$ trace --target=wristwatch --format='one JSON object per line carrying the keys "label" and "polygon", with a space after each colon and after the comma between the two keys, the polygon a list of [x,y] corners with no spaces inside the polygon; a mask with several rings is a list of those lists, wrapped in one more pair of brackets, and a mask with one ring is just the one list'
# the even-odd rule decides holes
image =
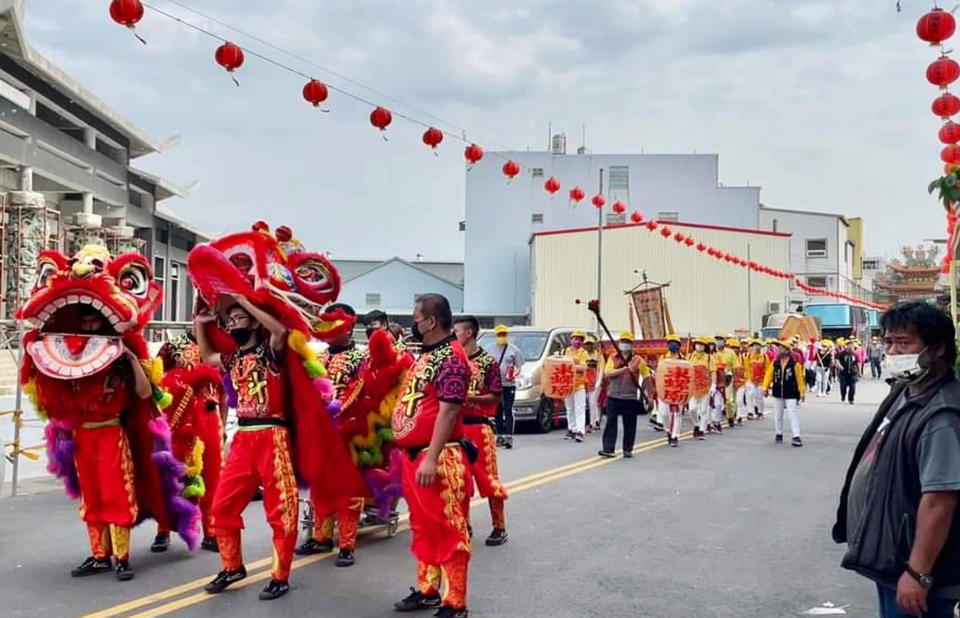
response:
{"label": "wristwatch", "polygon": [[914,569],[907,563],[905,566],[905,571],[925,588],[929,589],[933,587],[935,582],[934,578],[930,575],[921,573]]}

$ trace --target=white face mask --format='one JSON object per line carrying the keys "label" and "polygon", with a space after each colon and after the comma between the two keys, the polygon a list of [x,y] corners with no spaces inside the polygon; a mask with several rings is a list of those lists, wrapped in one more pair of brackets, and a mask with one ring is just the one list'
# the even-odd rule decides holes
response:
{"label": "white face mask", "polygon": [[618,345],[620,351],[625,355],[631,353],[633,349],[633,345],[629,343],[622,343]]}
{"label": "white face mask", "polygon": [[695,350],[698,352],[703,352],[705,348],[706,347],[702,344],[695,344]]}
{"label": "white face mask", "polygon": [[903,354],[895,355],[889,354],[885,357],[884,366],[888,373],[895,379],[904,379],[913,380],[920,377],[926,372],[926,368],[920,366],[919,359],[923,352],[916,354]]}

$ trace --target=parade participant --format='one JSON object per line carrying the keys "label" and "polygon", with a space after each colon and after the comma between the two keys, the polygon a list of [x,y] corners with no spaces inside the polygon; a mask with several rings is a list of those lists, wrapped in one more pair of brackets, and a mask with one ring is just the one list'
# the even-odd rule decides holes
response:
{"label": "parade participant", "polygon": [[[172,432],[173,455],[187,467],[187,480],[184,495],[196,501],[200,509],[203,539],[200,546],[203,550],[218,552],[218,547],[212,524],[212,507],[222,466],[224,431],[228,411],[219,372],[201,363],[199,348],[192,327],[188,331],[165,342],[157,353],[165,373],[160,385],[173,396],[173,401],[164,411]],[[154,553],[166,551],[170,544],[170,530],[160,528],[150,549]]]}
{"label": "parade participant", "polygon": [[500,370],[502,391],[497,410],[496,422],[497,436],[497,445],[509,449],[513,449],[513,437],[515,426],[513,409],[516,393],[516,380],[519,375],[525,361],[521,350],[509,341],[509,329],[504,325],[499,325],[494,328],[495,340],[495,346],[487,351],[496,359]]}
{"label": "parade participant", "polygon": [[867,349],[868,359],[871,369],[871,374],[874,379],[880,379],[882,375],[882,364],[884,357],[884,352],[883,347],[878,337],[874,336]]}
{"label": "parade participant", "polygon": [[636,436],[637,417],[642,405],[640,398],[643,381],[651,378],[651,373],[641,355],[634,353],[633,347],[634,335],[629,332],[621,332],[617,344],[619,352],[611,355],[606,364],[604,375],[607,391],[606,423],[603,432],[601,449],[597,454],[606,458],[614,457],[618,430],[618,417],[622,419],[624,432],[622,444],[624,458],[633,458],[633,449]]}
{"label": "parade participant", "polygon": [[747,419],[762,419],[764,415],[764,405],[763,384],[770,362],[768,357],[762,352],[760,339],[750,340],[750,349],[744,359],[744,371],[746,378],[743,397]]}
{"label": "parade participant", "polygon": [[[355,563],[355,549],[360,516],[363,510],[363,497],[328,497],[313,489],[309,494],[314,517],[314,526],[310,536],[295,552],[300,556],[332,551],[335,520],[339,533],[339,554],[335,562],[337,567],[349,567]],[[346,316],[346,322],[337,337],[329,341],[327,350],[318,357],[325,366],[333,386],[335,399],[341,399],[346,386],[359,375],[366,354],[356,344],[353,338],[353,329],[356,319],[356,312],[349,304],[337,303],[327,307],[326,311]]]}
{"label": "parade participant", "polygon": [[[473,490],[468,453],[469,443],[462,444],[463,434],[462,407],[466,401],[470,377],[469,362],[462,347],[451,334],[452,316],[448,300],[439,294],[425,294],[417,300],[413,313],[413,337],[422,343],[421,354],[405,381],[403,392],[393,412],[393,430],[396,445],[407,450],[402,467],[403,492],[410,511],[411,550],[417,561],[417,588],[411,588],[411,594],[394,605],[394,610],[402,612],[439,608],[435,615],[447,618],[467,616],[468,566],[471,554],[471,541],[469,533],[469,503]],[[445,595],[440,597],[441,579],[446,580]]]}
{"label": "parade participant", "polygon": [[853,406],[856,393],[856,384],[860,376],[860,366],[854,350],[855,342],[851,339],[837,355],[835,361],[841,397],[841,402],[847,402]]}
{"label": "parade participant", "polygon": [[[336,299],[340,289],[339,276],[325,256],[307,251],[283,225],[272,235],[266,223],[256,222],[251,231],[233,234],[193,248],[188,257],[188,272],[207,307],[194,321],[203,361],[223,369],[225,388],[237,413],[239,429],[232,442],[214,502],[214,523],[223,569],[204,589],[214,595],[246,577],[241,548],[242,514],[260,484],[263,489],[264,513],[273,533],[273,563],[268,584],[260,594],[260,600],[272,600],[286,594],[297,537],[298,507],[298,480],[294,475],[294,464],[303,486],[331,497],[365,495],[368,489],[347,447],[334,427],[329,407],[335,390],[307,340],[315,336],[332,340],[353,327],[352,317],[341,311],[324,311],[325,306]],[[222,341],[228,332],[232,346]]]}
{"label": "parade participant", "polygon": [[815,369],[816,373],[816,381],[815,386],[817,397],[825,397],[829,391],[829,380],[830,370],[833,366],[833,342],[828,339],[823,339],[817,352]]}
{"label": "parade participant", "polygon": [[583,346],[586,336],[582,330],[575,330],[571,335],[571,342],[564,355],[573,362],[575,374],[574,391],[570,396],[565,398],[564,402],[567,413],[567,422],[568,428],[565,439],[580,442],[584,440],[586,407],[586,376],[588,356]]}
{"label": "parade participant", "polygon": [[858,338],[854,339],[854,353],[856,357],[860,376],[862,377],[867,360],[867,351]]}
{"label": "parade participant", "polygon": [[[668,404],[663,401],[658,401],[658,406],[657,411],[658,419],[667,435],[668,443],[673,447],[679,446],[679,437],[682,424],[682,406]],[[667,347],[667,352],[660,357],[660,360],[666,359],[683,360],[684,358],[681,352],[681,338],[675,334],[671,334],[666,337]]]}
{"label": "parade participant", "polygon": [[816,379],[817,355],[821,345],[816,337],[812,337],[803,348],[803,353],[806,388],[808,392],[816,388]]}
{"label": "parade participant", "polygon": [[[723,395],[724,404],[723,409],[714,411],[714,418],[715,426],[721,424],[725,415],[729,425],[733,427],[736,408],[734,383],[734,374],[742,369],[742,365],[736,352],[728,346],[728,338],[724,335],[719,334],[714,337],[717,350],[715,357],[715,364],[718,374],[717,391]],[[722,381],[719,375],[722,371],[723,377]]]}
{"label": "parade participant", "polygon": [[[692,420],[694,424],[693,435],[699,440],[704,440],[707,429],[710,422],[710,395],[709,391],[701,397],[695,397],[691,399],[689,406]],[[716,368],[714,359],[707,349],[710,339],[706,337],[699,337],[694,340],[694,351],[686,358],[692,365],[704,367],[710,376],[710,389],[714,388],[716,380]]]}
{"label": "parade participant", "polygon": [[768,358],[771,362],[777,359],[778,355],[778,351],[777,340],[773,338],[767,338],[764,342],[764,352]]}
{"label": "parade participant", "polygon": [[584,342],[584,349],[587,355],[585,379],[587,397],[587,410],[586,425],[588,433],[599,430],[602,416],[599,405],[602,380],[602,374],[604,367],[604,357],[597,347],[597,341],[592,335],[588,335]]}
{"label": "parade participant", "polygon": [[363,319],[363,323],[365,327],[365,333],[368,341],[375,330],[384,330],[392,336],[395,348],[401,353],[406,351],[406,345],[403,339],[403,329],[400,325],[391,323],[388,314],[381,310],[372,310],[365,315]]}
{"label": "parade participant", "polygon": [[463,407],[464,435],[477,447],[478,456],[472,467],[476,488],[481,497],[487,498],[492,520],[492,531],[485,542],[487,546],[502,546],[507,540],[504,507],[507,493],[500,480],[498,467],[493,419],[501,398],[500,371],[495,358],[477,345],[476,337],[480,329],[478,320],[472,316],[462,316],[454,320],[454,334],[470,360],[471,375],[466,402]]}
{"label": "parade participant", "polygon": [[85,522],[92,555],[70,573],[77,578],[113,570],[119,581],[134,579],[129,557],[131,528],[144,518],[154,518],[162,529],[177,530],[192,550],[197,544],[199,513],[196,506],[182,497],[184,468],[171,453],[170,428],[158,409],[170,405],[170,395],[158,387],[162,369],[159,361],[151,361],[143,331],[163,296],[144,257],[134,253],[113,257],[103,246],[87,245],[70,258],[58,252],[44,251],[38,258],[38,279],[28,300],[15,317],[28,327],[22,342],[21,382],[41,418],[48,420],[45,430],[50,472],[63,481],[68,495],[81,501],[80,517]]}
{"label": "parade participant", "polygon": [[803,366],[792,357],[789,341],[784,341],[779,344],[780,349],[778,359],[767,366],[763,387],[765,396],[773,395],[774,409],[775,435],[775,443],[783,443],[783,423],[785,410],[789,418],[792,434],[792,447],[803,447],[800,435],[800,427],[797,412],[798,403],[804,398],[805,384]]}

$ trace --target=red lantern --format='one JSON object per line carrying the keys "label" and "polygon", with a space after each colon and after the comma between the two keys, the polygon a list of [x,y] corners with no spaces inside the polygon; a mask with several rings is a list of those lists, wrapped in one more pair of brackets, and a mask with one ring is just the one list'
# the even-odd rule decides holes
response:
{"label": "red lantern", "polygon": [[552,197],[561,187],[560,182],[552,176],[546,180],[544,184],[544,188]]}
{"label": "red lantern", "polygon": [[109,9],[111,19],[117,23],[132,29],[142,18],[144,14],[144,8],[140,0],[112,0]]}
{"label": "red lantern", "polygon": [[703,243],[701,242],[702,243],[698,243],[696,248],[699,252],[703,252],[707,250],[708,247]]}
{"label": "red lantern", "polygon": [[328,90],[325,84],[320,81],[315,79],[312,79],[303,86],[302,95],[304,99],[315,107],[319,106],[322,102],[326,100],[328,96]]}
{"label": "red lantern", "polygon": [[643,218],[641,214],[638,212],[634,211],[630,216],[631,222],[635,224],[639,224],[643,222]]}
{"label": "red lantern", "polygon": [[436,149],[443,139],[443,132],[434,127],[430,127],[423,133],[422,139],[423,143],[433,149]]}
{"label": "red lantern", "polygon": [[948,92],[941,95],[934,100],[931,106],[932,112],[939,117],[944,118],[960,113],[960,98]]}
{"label": "red lantern", "polygon": [[591,198],[591,202],[597,209],[601,208],[605,205],[606,201],[602,194],[597,194]]}
{"label": "red lantern", "polygon": [[939,8],[934,8],[919,19],[917,23],[916,30],[917,35],[920,39],[930,43],[932,45],[936,45],[951,37],[954,33],[956,29],[956,23],[952,14]]}
{"label": "red lantern", "polygon": [[648,220],[645,225],[649,231],[653,231],[657,229],[658,225],[656,221],[652,220]]}
{"label": "red lantern", "polygon": [[623,202],[618,200],[612,205],[612,209],[615,214],[620,215],[626,213],[627,207]]}
{"label": "red lantern", "polygon": [[941,150],[941,160],[950,164],[960,164],[960,145],[952,144],[945,147]]}
{"label": "red lantern", "polygon": [[682,233],[678,232],[674,234],[674,240],[679,243],[683,242],[684,241],[686,237]]}
{"label": "red lantern", "polygon": [[516,161],[512,160],[508,160],[502,167],[502,173],[506,176],[511,180],[520,173],[520,165]]}
{"label": "red lantern", "polygon": [[472,143],[465,148],[464,155],[465,159],[472,165],[475,164],[483,158],[484,152],[482,148],[476,144]]}
{"label": "red lantern", "polygon": [[580,187],[576,186],[569,191],[569,198],[571,202],[578,203],[585,198],[585,193]]}
{"label": "red lantern", "polygon": [[691,237],[687,237],[684,242],[685,245],[689,247],[694,245],[696,241],[692,238]]}
{"label": "red lantern", "polygon": [[215,61],[228,72],[232,72],[236,69],[241,67],[244,61],[244,54],[242,48],[235,44],[229,41],[222,44],[215,52]]}
{"label": "red lantern", "polygon": [[392,123],[392,114],[388,109],[378,106],[370,113],[370,123],[381,131],[384,131]]}
{"label": "red lantern", "polygon": [[669,227],[665,226],[661,228],[661,235],[665,238],[667,238],[671,236],[673,232],[672,231]]}
{"label": "red lantern", "polygon": [[927,78],[930,83],[944,88],[949,84],[955,81],[960,75],[960,64],[946,56],[942,56],[928,66],[926,74]]}
{"label": "red lantern", "polygon": [[960,142],[960,125],[948,121],[943,125],[939,131],[938,136],[941,142],[945,144],[952,144]]}

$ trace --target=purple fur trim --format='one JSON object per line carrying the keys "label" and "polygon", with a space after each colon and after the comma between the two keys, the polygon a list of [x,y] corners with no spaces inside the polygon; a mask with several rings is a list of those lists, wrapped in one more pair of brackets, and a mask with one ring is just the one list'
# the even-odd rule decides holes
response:
{"label": "purple fur trim", "polygon": [[182,496],[184,485],[182,479],[186,470],[185,465],[177,460],[172,453],[170,428],[163,416],[150,420],[149,427],[154,436],[154,451],[151,455],[152,461],[156,464],[160,477],[166,509],[171,525],[186,543],[190,550],[194,550],[198,547],[200,539],[200,511],[196,505]]}
{"label": "purple fur trim", "polygon": [[402,464],[402,453],[397,448],[390,451],[389,462],[389,467],[385,469],[369,469],[364,472],[364,478],[370,489],[378,508],[379,516],[383,519],[388,518],[393,509],[393,502],[402,496],[401,468]]}
{"label": "purple fur trim", "polygon": [[238,395],[231,378],[227,372],[222,375],[222,383],[228,406],[232,408],[236,408],[238,403]]}
{"label": "purple fur trim", "polygon": [[48,458],[47,470],[63,482],[67,496],[73,499],[78,499],[80,495],[79,481],[74,457],[75,449],[75,444],[69,432],[64,425],[51,421],[45,428],[45,436]]}
{"label": "purple fur trim", "polygon": [[342,408],[342,400],[336,399],[327,404],[327,411],[332,418],[336,417],[341,412]]}

